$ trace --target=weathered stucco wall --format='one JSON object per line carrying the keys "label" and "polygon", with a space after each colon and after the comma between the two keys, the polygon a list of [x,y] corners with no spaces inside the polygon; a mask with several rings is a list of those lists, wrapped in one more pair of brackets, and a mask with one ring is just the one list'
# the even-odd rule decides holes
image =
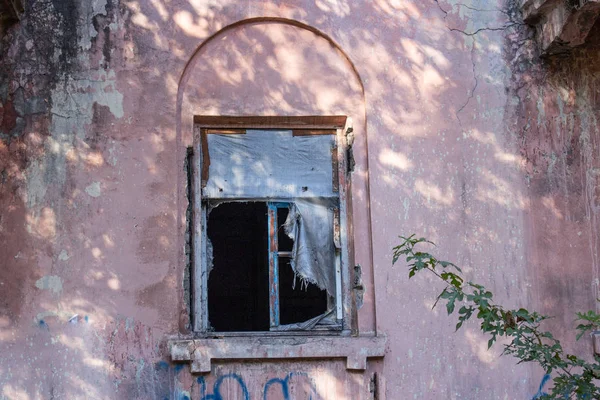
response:
{"label": "weathered stucco wall", "polygon": [[[439,253],[460,265],[469,277],[486,285],[508,305],[532,307],[559,317],[552,322],[560,338],[581,355],[590,355],[589,341],[574,346],[573,312],[594,307],[598,291],[598,111],[598,34],[566,58],[540,60],[533,30],[521,23],[517,3],[501,1],[316,0],[287,3],[276,1],[142,0],[26,1],[21,21],[7,30],[0,47],[0,399],[66,398],[71,399],[277,399],[281,398],[366,399],[444,398],[530,399],[537,390],[542,372],[499,357],[499,349],[487,351],[487,339],[471,324],[454,334],[454,324],[442,309],[430,309],[440,288],[422,276],[409,282],[401,265],[391,267],[391,250],[400,234],[420,233],[439,243]],[[356,138],[356,162],[352,194],[355,258],[362,266],[366,292],[358,320],[360,333],[387,336],[388,349],[383,360],[370,360],[365,372],[348,372],[342,360],[214,363],[211,375],[191,376],[188,365],[169,361],[167,340],[190,332],[183,283],[186,260],[186,147],[192,143],[192,115],[316,115],[340,113],[352,117]]]}
{"label": "weathered stucco wall", "polygon": [[526,215],[526,233],[524,241],[528,249],[529,277],[535,289],[532,293],[532,307],[558,317],[552,324],[555,329],[571,348],[583,353],[590,353],[589,342],[585,340],[575,345],[573,314],[576,309],[597,310],[599,294],[598,289],[598,178],[598,110],[599,70],[598,47],[600,36],[600,24],[596,23],[586,44],[569,53],[568,57],[548,59],[543,68],[532,66],[525,72],[517,73],[512,87],[520,100],[513,113],[520,145],[520,156],[525,164],[524,172],[527,183],[528,209]]}

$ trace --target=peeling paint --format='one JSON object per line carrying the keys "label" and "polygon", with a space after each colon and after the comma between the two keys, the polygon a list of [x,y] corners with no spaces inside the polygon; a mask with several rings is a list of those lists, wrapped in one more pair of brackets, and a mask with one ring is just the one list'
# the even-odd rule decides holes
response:
{"label": "peeling paint", "polygon": [[26,200],[27,207],[32,208],[42,203],[46,194],[46,185],[44,173],[44,168],[40,164],[38,160],[33,160],[28,167],[25,174],[27,176]]}
{"label": "peeling paint", "polygon": [[101,194],[101,189],[100,182],[95,182],[85,187],[85,191],[89,196],[94,197],[99,197]]}
{"label": "peeling paint", "polygon": [[35,286],[40,289],[50,291],[57,295],[61,293],[63,288],[63,282],[61,277],[50,275],[49,276],[45,276],[36,281]]}
{"label": "peeling paint", "polygon": [[72,257],[67,253],[67,251],[62,249],[58,256],[58,259],[62,261],[66,261]]}

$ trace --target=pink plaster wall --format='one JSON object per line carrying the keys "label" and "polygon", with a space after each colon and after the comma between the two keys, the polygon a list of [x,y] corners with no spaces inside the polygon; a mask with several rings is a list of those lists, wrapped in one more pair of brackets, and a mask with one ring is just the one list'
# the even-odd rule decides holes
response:
{"label": "pink plaster wall", "polygon": [[[25,18],[2,38],[0,71],[0,399],[198,399],[220,392],[222,399],[279,399],[289,387],[289,398],[372,399],[375,386],[380,399],[530,399],[537,390],[542,372],[499,356],[500,349],[487,350],[487,339],[470,323],[454,334],[454,321],[432,305],[441,288],[423,276],[410,282],[402,265],[391,267],[391,250],[400,234],[418,233],[438,242],[440,255],[459,264],[471,279],[482,282],[508,305],[532,307],[560,317],[552,324],[578,354],[589,354],[589,342],[574,345],[573,312],[594,307],[598,278],[597,176],[598,49],[579,49],[571,59],[549,66],[536,58],[534,45],[525,27],[513,24],[515,7],[499,1],[412,1],[392,0],[240,1],[162,0],[55,1],[29,7]],[[357,164],[352,191],[355,260],[362,265],[366,294],[358,319],[360,333],[387,336],[388,348],[384,360],[371,360],[365,372],[347,372],[342,360],[216,363],[208,377],[191,376],[187,365],[173,364],[168,358],[167,339],[189,332],[183,286],[186,207],[184,157],[192,139],[192,115],[270,115],[347,114],[354,122]]]}

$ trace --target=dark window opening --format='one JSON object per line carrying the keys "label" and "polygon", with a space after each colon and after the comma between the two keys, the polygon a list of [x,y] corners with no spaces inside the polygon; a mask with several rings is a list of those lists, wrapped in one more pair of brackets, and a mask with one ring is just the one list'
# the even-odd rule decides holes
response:
{"label": "dark window opening", "polygon": [[289,208],[277,208],[278,234],[277,232],[278,240],[278,248],[279,252],[291,252],[293,247],[293,241],[285,232],[283,226],[288,216],[289,212]]}
{"label": "dark window opening", "polygon": [[208,311],[210,324],[215,331],[269,331],[269,283],[267,213],[266,202],[233,202],[222,204],[212,210],[208,216],[207,227],[207,234],[213,249],[212,269],[208,277]]}
{"label": "dark window opening", "polygon": [[[212,209],[207,218],[207,235],[212,247],[212,266],[208,278],[208,316],[211,328],[218,332],[269,331],[270,327],[269,258],[269,240],[267,202],[226,202]],[[288,207],[277,208],[277,227],[279,287],[279,305],[280,325],[303,322],[324,313],[327,309],[328,299],[326,291],[320,289],[315,285],[302,282],[294,273],[289,262],[294,242],[286,235],[282,226],[288,216]]]}
{"label": "dark window opening", "polygon": [[281,325],[303,322],[322,314],[327,310],[327,292],[319,289],[316,285],[303,283],[294,273],[289,263],[291,259],[284,257],[280,257],[279,262],[280,302],[280,321]]}

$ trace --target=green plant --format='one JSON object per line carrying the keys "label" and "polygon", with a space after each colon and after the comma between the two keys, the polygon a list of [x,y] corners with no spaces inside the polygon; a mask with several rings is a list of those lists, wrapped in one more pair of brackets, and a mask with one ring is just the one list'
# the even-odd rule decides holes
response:
{"label": "green plant", "polygon": [[[574,355],[565,353],[561,344],[550,332],[542,329],[541,324],[550,317],[523,308],[515,309],[508,309],[494,302],[493,294],[483,286],[464,279],[461,269],[452,263],[440,260],[428,252],[416,250],[416,246],[426,244],[435,245],[424,238],[417,238],[413,235],[399,238],[403,241],[393,249],[393,264],[397,263],[400,258],[404,256],[408,265],[409,278],[413,278],[418,272],[427,271],[446,283],[444,288],[434,303],[434,308],[440,300],[445,302],[447,313],[452,315],[457,309],[458,321],[456,325],[456,331],[468,320],[474,317],[479,323],[480,330],[489,336],[488,348],[492,347],[499,337],[506,337],[510,342],[504,345],[503,354],[510,355],[518,359],[518,363],[530,362],[539,364],[547,374],[553,376],[553,385],[549,394],[539,392],[533,399],[576,399],[583,400],[600,399],[600,389],[594,382],[600,378],[600,357],[594,355],[594,362],[588,362]],[[587,333],[596,329],[600,324],[600,315],[592,311],[585,313],[577,313],[577,319],[582,322],[577,327],[578,339]]]}

